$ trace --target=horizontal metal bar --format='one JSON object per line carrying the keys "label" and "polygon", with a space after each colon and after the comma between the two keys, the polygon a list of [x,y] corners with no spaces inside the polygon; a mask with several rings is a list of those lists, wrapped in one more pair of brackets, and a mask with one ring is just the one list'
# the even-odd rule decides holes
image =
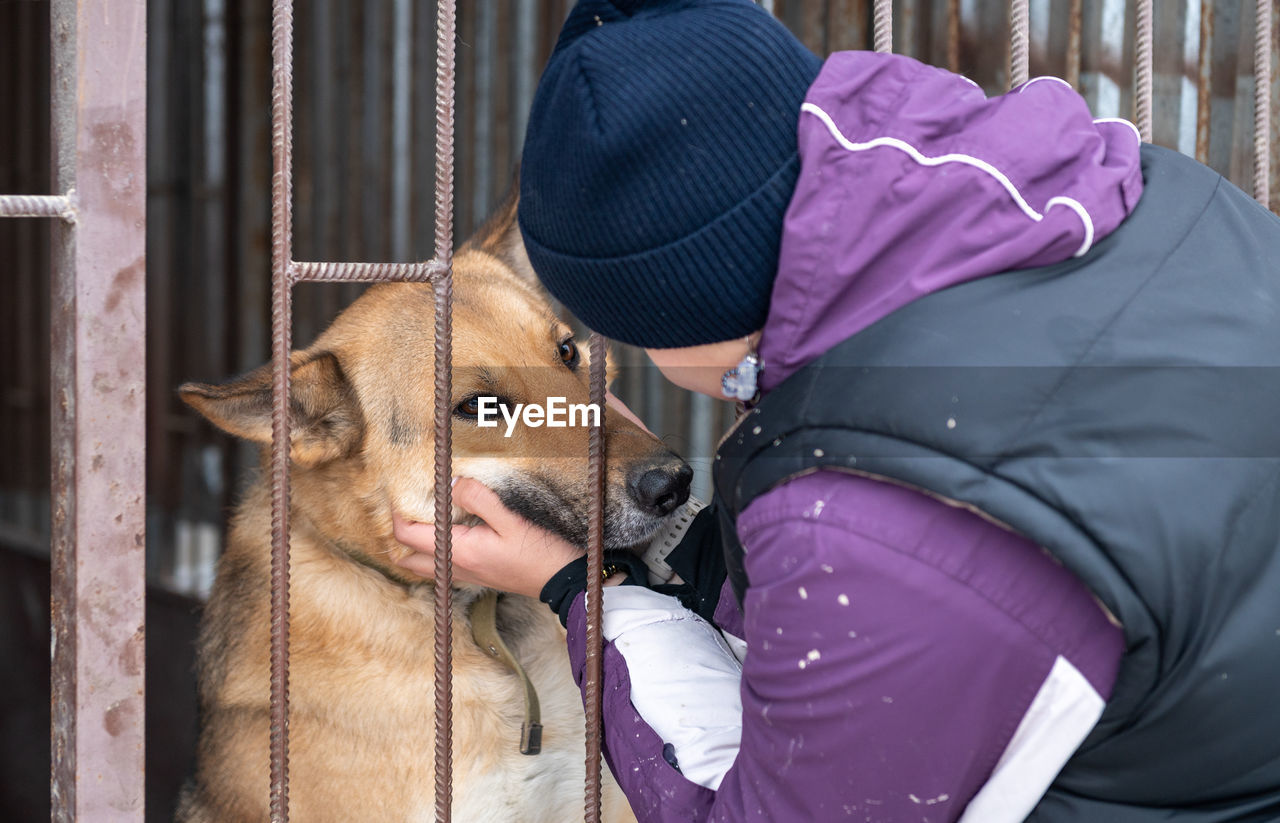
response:
{"label": "horizontal metal bar", "polygon": [[448,265],[437,258],[426,262],[400,263],[338,262],[310,262],[294,261],[289,264],[290,282],[376,282],[397,281],[426,282],[435,280],[448,270]]}
{"label": "horizontal metal bar", "polygon": [[75,222],[74,200],[72,195],[0,195],[0,217],[57,217],[71,223]]}

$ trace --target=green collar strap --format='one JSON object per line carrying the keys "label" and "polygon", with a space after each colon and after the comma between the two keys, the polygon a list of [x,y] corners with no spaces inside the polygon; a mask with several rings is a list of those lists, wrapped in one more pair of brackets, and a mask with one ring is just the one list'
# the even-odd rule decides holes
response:
{"label": "green collar strap", "polygon": [[525,692],[525,714],[520,737],[520,750],[522,754],[533,755],[540,753],[542,729],[539,702],[535,687],[520,663],[506,645],[497,629],[497,609],[499,593],[489,589],[474,603],[471,612],[472,637],[480,649],[503,664],[520,680]]}

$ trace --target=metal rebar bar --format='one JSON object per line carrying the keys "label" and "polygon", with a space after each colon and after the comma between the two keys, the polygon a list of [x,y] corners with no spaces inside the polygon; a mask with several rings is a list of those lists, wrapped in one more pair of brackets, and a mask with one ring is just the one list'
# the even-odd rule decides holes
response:
{"label": "metal rebar bar", "polygon": [[[1269,117],[1271,138],[1269,150],[1269,165],[1271,170],[1269,188],[1273,195],[1280,191],[1280,104],[1280,40],[1280,16],[1273,7],[1271,11],[1270,42],[1270,71],[1271,79],[1269,95],[1270,99],[1270,113]],[[1280,215],[1280,203],[1272,202],[1271,209]]]}
{"label": "metal rebar bar", "polygon": [[1255,40],[1253,73],[1254,77],[1254,111],[1253,180],[1254,196],[1265,208],[1270,206],[1270,114],[1271,102],[1272,0],[1255,0]]}
{"label": "metal rebar bar", "polygon": [[1208,163],[1210,142],[1211,99],[1213,28],[1214,0],[1201,0],[1197,87],[1197,117],[1195,151],[1195,158],[1202,163]]}
{"label": "metal rebar bar", "polygon": [[873,13],[874,19],[874,51],[882,53],[891,53],[893,49],[893,25],[892,0],[875,0]]}
{"label": "metal rebar bar", "polygon": [[292,67],[293,11],[292,0],[274,0],[272,32],[272,145],[273,167],[272,190],[272,336],[273,394],[271,466],[272,501],[270,717],[270,816],[273,823],[284,823],[288,820],[289,680],[289,530],[290,354],[292,330],[290,265],[292,249]]}
{"label": "metal rebar bar", "polygon": [[1079,92],[1080,88],[1081,53],[1082,49],[1081,39],[1083,10],[1083,0],[1071,0],[1068,12],[1068,30],[1065,80]]}
{"label": "metal rebar bar", "polygon": [[397,263],[293,261],[290,266],[291,282],[360,282],[383,281],[428,282],[442,276],[447,269],[447,264],[437,259],[425,262]]}
{"label": "metal rebar bar", "polygon": [[73,223],[75,216],[72,196],[10,195],[0,195],[0,217],[56,217]]}
{"label": "metal rebar bar", "polygon": [[1010,9],[1009,87],[1013,88],[1026,82],[1029,78],[1029,7],[1028,0],[1011,0]]}
{"label": "metal rebar bar", "polygon": [[1141,140],[1148,143],[1152,142],[1153,52],[1153,0],[1136,0],[1136,13],[1135,60],[1136,66],[1135,117]]}
{"label": "metal rebar bar", "polygon": [[454,119],[456,36],[456,0],[440,0],[437,11],[435,259],[443,268],[435,284],[434,398],[435,454],[435,563],[434,576],[435,816],[436,823],[448,823],[451,818],[452,757],[451,622],[451,330],[453,223]]}
{"label": "metal rebar bar", "polygon": [[590,338],[589,402],[601,410],[596,426],[590,427],[588,444],[590,496],[588,515],[588,549],[586,611],[586,662],[585,682],[586,782],[584,804],[586,823],[600,823],[601,765],[602,609],[602,561],[604,494],[604,428],[607,411],[604,394],[606,383],[606,347],[602,336],[593,333]]}

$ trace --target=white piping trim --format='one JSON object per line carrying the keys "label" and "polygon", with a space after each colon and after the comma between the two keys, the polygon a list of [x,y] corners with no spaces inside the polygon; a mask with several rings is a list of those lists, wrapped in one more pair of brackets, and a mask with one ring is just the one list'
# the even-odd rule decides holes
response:
{"label": "white piping trim", "polygon": [[1056,196],[1048,201],[1045,207],[1046,211],[1056,205],[1063,205],[1075,211],[1079,217],[1084,227],[1084,237],[1080,246],[1072,257],[1079,257],[1085,254],[1091,247],[1094,235],[1094,227],[1090,215],[1081,203],[1073,198],[1062,196]]}
{"label": "white piping trim", "polygon": [[1133,133],[1138,142],[1142,143],[1141,133],[1135,124],[1126,119],[1117,117],[1106,117],[1104,118],[1093,119],[1093,123],[1097,124],[1102,123],[1111,123],[1122,124],[1128,127]]}
{"label": "white piping trim", "polygon": [[[937,166],[952,162],[968,165],[983,171],[1001,184],[1014,202],[1026,216],[1036,222],[1041,222],[1045,216],[1029,205],[1007,176],[986,161],[966,154],[954,153],[933,157],[926,157],[910,144],[894,137],[880,137],[861,143],[854,143],[848,140],[825,111],[813,103],[804,102],[801,111],[813,114],[823,121],[833,138],[845,149],[852,152],[887,146],[902,151],[918,164],[925,166]],[[1094,231],[1092,221],[1085,207],[1076,199],[1064,196],[1057,196],[1047,201],[1046,210],[1056,205],[1067,206],[1080,217],[1084,228],[1084,241],[1072,257],[1079,257],[1087,253],[1092,244]]]}
{"label": "white piping trim", "polygon": [[1026,88],[1039,81],[1048,80],[1055,81],[1074,91],[1073,87],[1063,79],[1055,76],[1047,75],[1034,77],[1030,79],[1017,88],[1017,93],[1022,93]]}

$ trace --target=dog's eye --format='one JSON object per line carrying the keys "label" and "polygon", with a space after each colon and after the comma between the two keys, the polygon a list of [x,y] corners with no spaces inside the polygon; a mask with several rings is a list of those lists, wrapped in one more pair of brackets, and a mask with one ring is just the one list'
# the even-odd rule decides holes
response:
{"label": "dog's eye", "polygon": [[579,351],[574,342],[571,338],[563,341],[559,344],[558,351],[560,357],[563,363],[571,369],[575,369],[579,361]]}
{"label": "dog's eye", "polygon": [[454,415],[460,418],[468,420],[478,420],[482,409],[481,400],[485,401],[483,411],[485,415],[485,421],[492,421],[514,408],[518,411],[517,407],[506,397],[483,394],[469,396],[454,407]]}
{"label": "dog's eye", "polygon": [[477,418],[479,411],[479,395],[468,398],[464,400],[455,407],[455,414],[464,418],[473,420]]}

